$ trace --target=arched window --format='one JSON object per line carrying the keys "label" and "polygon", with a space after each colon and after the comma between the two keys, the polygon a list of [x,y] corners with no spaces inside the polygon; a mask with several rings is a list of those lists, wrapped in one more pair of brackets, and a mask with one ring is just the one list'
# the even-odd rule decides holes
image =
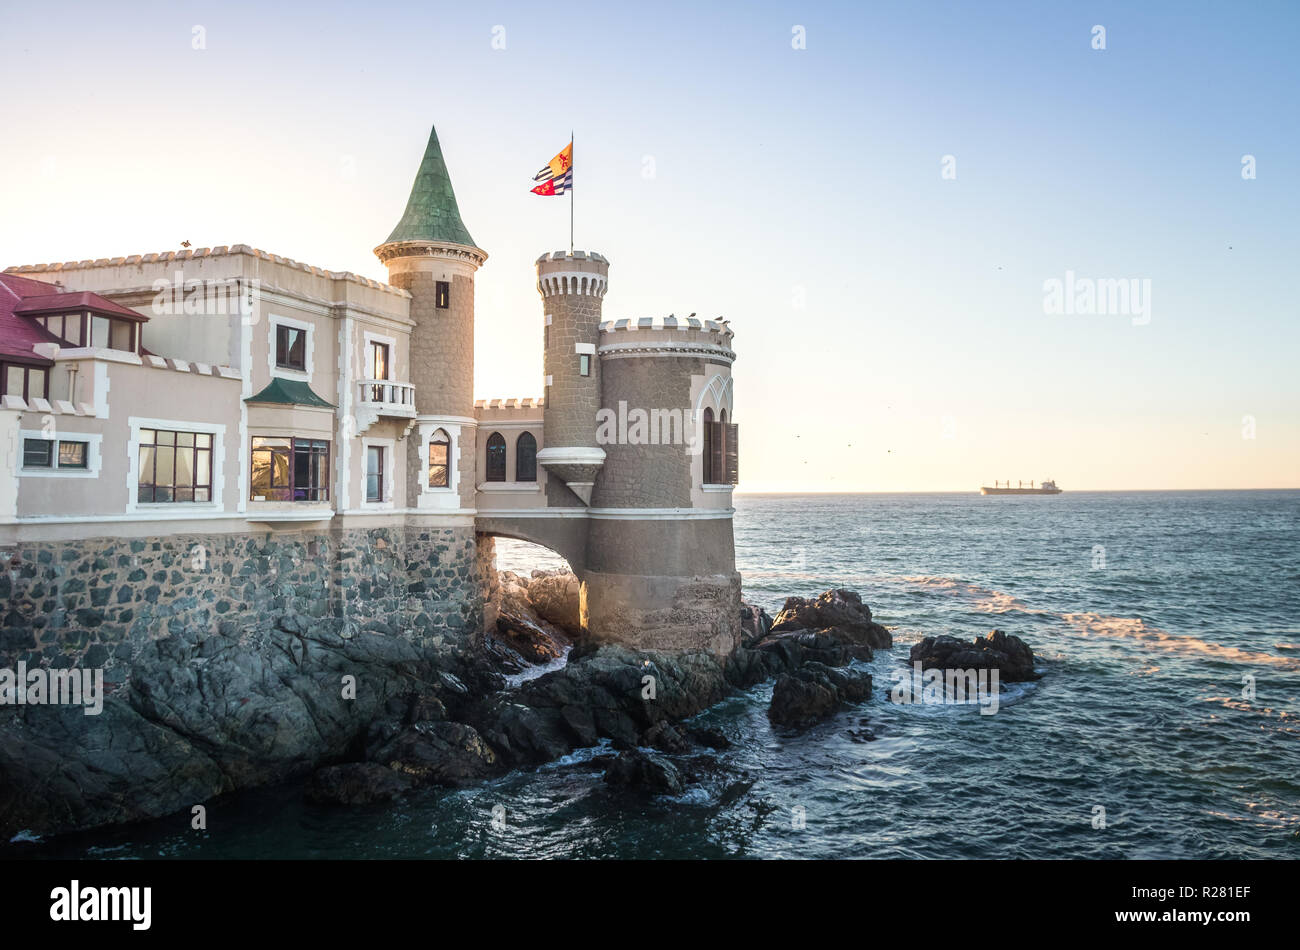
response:
{"label": "arched window", "polygon": [[439,429],[432,434],[429,444],[428,457],[428,488],[448,488],[450,484],[450,439],[446,431]]}
{"label": "arched window", "polygon": [[486,444],[486,482],[506,482],[506,443],[504,437],[498,432],[494,432],[489,437]]}
{"label": "arched window", "polygon": [[537,445],[535,437],[530,433],[525,431],[518,437],[516,445],[516,482],[533,482],[537,481],[536,466],[536,459]]}
{"label": "arched window", "polygon": [[711,408],[705,407],[703,417],[703,427],[702,480],[704,484],[713,484],[714,428],[714,415]]}

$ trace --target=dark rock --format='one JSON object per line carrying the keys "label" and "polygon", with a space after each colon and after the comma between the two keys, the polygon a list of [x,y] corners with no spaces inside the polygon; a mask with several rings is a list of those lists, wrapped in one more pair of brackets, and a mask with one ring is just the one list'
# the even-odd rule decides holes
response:
{"label": "dark rock", "polygon": [[773,724],[801,728],[830,716],[838,706],[835,694],[829,689],[818,683],[783,673],[776,681],[768,713],[769,718]]}
{"label": "dark rock", "polygon": [[414,787],[415,783],[410,776],[376,763],[350,763],[322,768],[313,773],[304,790],[305,797],[310,801],[321,804],[362,805],[391,801]]}
{"label": "dark rock", "polygon": [[871,675],[857,671],[836,669],[816,662],[807,664],[791,673],[779,676],[775,684],[768,715],[774,725],[802,728],[828,717],[844,704],[862,702],[869,699],[872,682]]}
{"label": "dark rock", "polygon": [[512,764],[533,764],[555,758],[602,738],[611,739],[617,748],[632,748],[656,723],[686,719],[724,698],[728,683],[719,661],[710,654],[635,653],[619,646],[605,645],[588,655],[572,660],[562,669],[523,683],[517,690],[491,699],[469,720],[478,724],[489,742]]}
{"label": "dark rock", "polygon": [[654,794],[680,794],[684,787],[683,777],[675,765],[665,757],[652,751],[637,748],[621,752],[609,766],[604,775],[604,781],[612,785],[629,786]]}
{"label": "dark rock", "polygon": [[1000,681],[1013,682],[1036,680],[1042,676],[1034,671],[1034,656],[1031,648],[1016,636],[1009,636],[998,630],[993,630],[986,637],[967,642],[951,636],[927,637],[912,647],[909,658],[912,663],[920,662],[924,670],[935,669],[967,670],[972,669],[998,669]]}
{"label": "dark rock", "polygon": [[403,773],[423,784],[460,786],[497,774],[500,770],[498,756],[471,725],[453,722],[425,721],[403,729],[398,735],[371,753],[371,760]]}
{"label": "dark rock", "polygon": [[746,602],[741,603],[741,629],[742,633],[741,644],[747,647],[751,646],[766,636],[772,627],[773,621],[763,608],[755,606]]}
{"label": "dark rock", "polygon": [[720,730],[712,727],[685,727],[685,733],[688,739],[702,746],[716,750],[722,750],[730,747],[731,743]]}
{"label": "dark rock", "polygon": [[681,754],[689,751],[690,745],[678,729],[668,722],[659,722],[650,727],[640,738],[639,745],[648,746],[667,753]]}
{"label": "dark rock", "polygon": [[887,648],[892,646],[892,637],[888,630],[872,620],[872,614],[856,592],[844,589],[833,589],[825,592],[815,599],[789,597],[772,624],[770,634],[799,630],[819,630],[828,632],[846,643],[863,645],[874,648]]}

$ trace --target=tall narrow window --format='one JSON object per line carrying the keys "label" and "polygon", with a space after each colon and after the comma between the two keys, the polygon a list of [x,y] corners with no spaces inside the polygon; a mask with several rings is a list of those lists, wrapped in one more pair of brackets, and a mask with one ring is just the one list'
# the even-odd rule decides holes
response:
{"label": "tall narrow window", "polygon": [[506,482],[506,443],[504,437],[498,432],[494,432],[489,437],[486,446],[486,482]]}
{"label": "tall narrow window", "polygon": [[721,473],[720,484],[738,485],[738,428],[736,424],[728,422],[727,411],[723,410],[721,415],[720,430],[722,447],[721,458]]}
{"label": "tall narrow window", "polygon": [[588,378],[591,374],[591,358],[590,354],[584,353],[579,355],[579,365],[580,375]]}
{"label": "tall narrow window", "polygon": [[525,431],[518,437],[516,445],[516,482],[533,482],[537,481],[536,466],[537,445],[535,437],[530,433]]}
{"label": "tall narrow window", "polygon": [[307,331],[300,328],[279,324],[276,328],[276,367],[302,371],[306,370],[306,347]]}
{"label": "tall narrow window", "polygon": [[428,488],[448,488],[450,483],[449,457],[450,441],[448,435],[441,429],[434,433],[429,444],[428,473]]}
{"label": "tall narrow window", "polygon": [[702,459],[702,480],[704,484],[714,484],[713,465],[714,452],[713,448],[714,436],[714,415],[712,409],[706,407],[703,416],[703,423],[702,442],[703,446]]}
{"label": "tall narrow window", "polygon": [[382,343],[372,343],[373,352],[372,367],[373,379],[389,379],[389,345]]}
{"label": "tall narrow window", "polygon": [[[372,379],[381,380],[389,380],[389,344],[377,343],[371,343],[372,352],[371,367]],[[371,389],[371,400],[375,402],[387,402],[385,391],[387,387],[380,385],[373,385]]]}
{"label": "tall narrow window", "polygon": [[384,465],[384,448],[377,446],[367,446],[366,471],[366,502],[381,502],[385,500],[383,495]]}
{"label": "tall narrow window", "polygon": [[448,309],[450,305],[450,282],[446,281],[437,281],[435,287],[435,305],[437,309]]}

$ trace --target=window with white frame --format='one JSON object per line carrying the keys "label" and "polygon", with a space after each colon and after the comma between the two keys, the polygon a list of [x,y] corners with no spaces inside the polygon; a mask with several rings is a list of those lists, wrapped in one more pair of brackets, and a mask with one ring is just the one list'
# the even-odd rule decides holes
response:
{"label": "window with white frame", "polygon": [[22,456],[19,474],[25,476],[97,477],[100,466],[100,444],[102,436],[98,434],[64,432],[50,433],[37,430],[22,430],[21,435]]}
{"label": "window with white frame", "polygon": [[310,379],[313,368],[314,334],[312,324],[305,321],[273,314],[269,316],[269,367],[272,376],[306,380]]}

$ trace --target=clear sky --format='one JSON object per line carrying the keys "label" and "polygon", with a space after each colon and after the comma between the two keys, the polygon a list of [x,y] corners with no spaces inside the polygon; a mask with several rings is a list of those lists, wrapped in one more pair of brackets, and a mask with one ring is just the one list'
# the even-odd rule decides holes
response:
{"label": "clear sky", "polygon": [[[724,315],[736,331],[742,490],[971,490],[994,479],[1055,479],[1068,489],[1300,487],[1300,266],[1300,5],[1293,3],[466,3],[3,3],[0,71],[0,266],[244,243],[324,267],[385,278],[372,252],[399,219],[431,125],[436,123],[467,227],[491,257],[478,276],[476,389],[480,397],[541,395],[541,306],[533,284],[533,260],[568,243],[568,200],[529,195],[532,175],[575,133],[577,243],[612,260],[605,316]],[[1077,278],[1150,280],[1149,323],[1126,315],[1045,313],[1044,281]],[[1242,179],[1242,156],[1254,155],[1256,178]],[[1106,49],[1094,50],[1093,25],[1105,26]],[[942,177],[944,155],[954,157],[956,178]]]}

